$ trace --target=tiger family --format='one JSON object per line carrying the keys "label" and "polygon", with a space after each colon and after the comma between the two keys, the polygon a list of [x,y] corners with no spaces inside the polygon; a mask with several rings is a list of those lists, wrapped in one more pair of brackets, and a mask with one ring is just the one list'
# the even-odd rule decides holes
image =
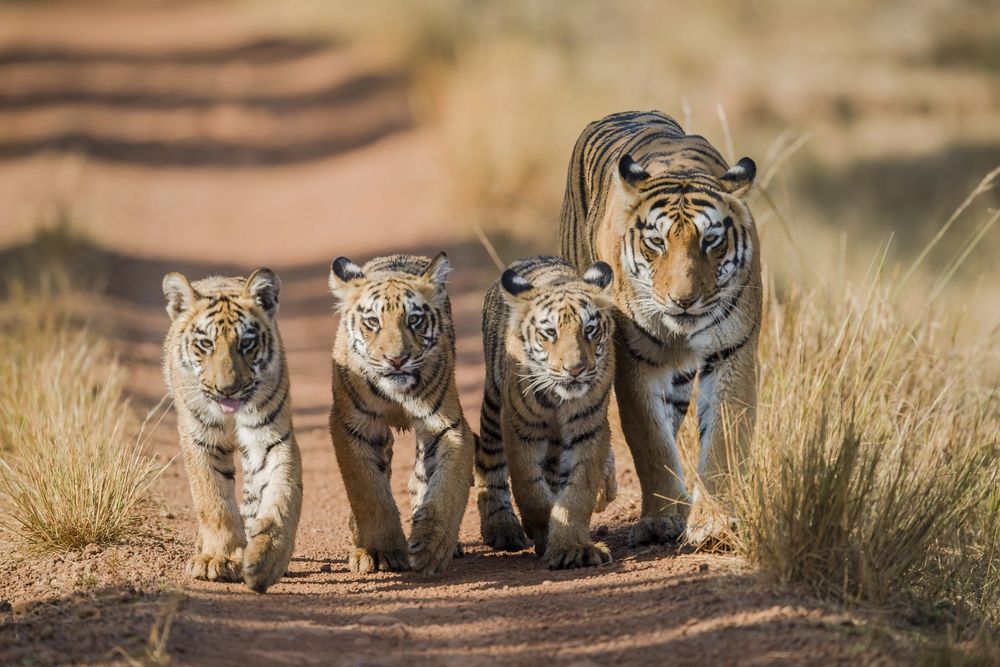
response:
{"label": "tiger family", "polygon": [[[730,166],[704,137],[686,134],[672,118],[656,111],[616,113],[588,125],[574,146],[560,218],[561,257],[542,256],[514,261],[488,290],[482,311],[486,374],[478,435],[465,420],[455,380],[456,338],[446,286],[450,267],[444,252],[432,258],[398,254],[375,258],[361,266],[342,256],[332,262],[328,283],[340,315],[332,356],[330,435],[351,507],[350,571],[360,574],[382,571],[442,572],[461,549],[457,536],[471,486],[475,487],[483,543],[498,551],[518,551],[531,545],[549,568],[574,568],[611,562],[609,547],[590,538],[590,517],[614,499],[617,491],[608,412],[613,388],[621,425],[642,488],[641,514],[629,533],[630,546],[686,539],[699,544],[731,528],[721,487],[726,473],[741,461],[754,424],[762,284],[755,222],[744,199],[757,171],[748,157]],[[198,521],[197,539],[187,574],[200,579],[243,582],[260,593],[286,574],[302,505],[302,465],[293,429],[287,366],[276,319],[281,281],[266,268],[246,278],[209,278],[195,282],[173,272],[162,281],[171,325],[164,346],[164,377],[177,409],[179,437]],[[417,460],[408,484],[413,515],[408,539],[390,488],[393,429],[414,430]],[[695,379],[699,445],[698,481],[690,491],[682,469],[676,437],[690,406]],[[236,505],[234,456],[239,451],[244,481],[242,503]]]}

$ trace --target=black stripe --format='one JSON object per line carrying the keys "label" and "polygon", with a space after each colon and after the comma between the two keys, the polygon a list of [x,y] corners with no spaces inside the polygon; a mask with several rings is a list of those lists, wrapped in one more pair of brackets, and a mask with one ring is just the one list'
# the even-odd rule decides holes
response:
{"label": "black stripe", "polygon": [[442,437],[448,432],[457,428],[460,424],[462,420],[456,420],[434,435],[430,441],[423,446],[424,452],[424,456],[427,458],[433,458]]}
{"label": "black stripe", "polygon": [[292,430],[290,429],[282,435],[279,439],[268,444],[265,449],[264,457],[265,461],[267,457],[272,449],[281,444],[285,442],[290,438]]}
{"label": "black stripe", "polygon": [[689,334],[688,337],[690,339],[719,324],[729,317],[734,310],[743,292],[745,285],[741,285],[734,298],[724,306],[722,312],[718,315],[708,324]]}
{"label": "black stripe", "polygon": [[708,357],[704,362],[701,368],[700,372],[702,376],[711,375],[716,369],[718,365],[729,358],[747,344],[752,336],[752,333],[736,344],[723,349]]}
{"label": "black stripe", "polygon": [[684,373],[674,375],[671,382],[673,387],[678,387],[689,383],[693,380],[697,373],[697,369],[693,369]]}
{"label": "black stripe", "polygon": [[390,438],[386,437],[379,439],[371,439],[367,437],[350,425],[345,422],[343,425],[348,434],[354,439],[364,443],[371,448],[380,450],[388,444]]}
{"label": "black stripe", "polygon": [[277,406],[270,412],[264,416],[262,420],[249,426],[249,428],[260,428],[268,425],[274,422],[275,420],[284,409],[290,393],[286,390]]}
{"label": "black stripe", "polygon": [[490,426],[482,422],[480,426],[480,431],[485,435],[490,437],[493,441],[502,441],[502,436],[500,432],[496,431]]}
{"label": "black stripe", "polygon": [[591,416],[595,414],[605,407],[611,391],[611,386],[609,385],[599,400],[593,404],[574,414],[567,419],[567,424]]}
{"label": "black stripe", "polygon": [[490,394],[485,394],[483,399],[484,405],[488,407],[492,411],[498,414],[501,410],[501,407],[488,395]]}
{"label": "black stripe", "polygon": [[351,383],[350,378],[343,367],[339,365],[335,365],[335,369],[338,374],[341,384],[353,406],[354,410],[363,414],[371,418],[377,418],[381,416],[377,413],[366,408]]}
{"label": "black stripe", "polygon": [[226,470],[213,466],[214,471],[228,480],[235,480],[235,470]]}
{"label": "black stripe", "polygon": [[563,442],[562,447],[563,450],[570,450],[574,448],[579,444],[596,436],[600,430],[601,426],[599,426],[587,432],[578,435],[567,441]]}
{"label": "black stripe", "polygon": [[690,405],[690,401],[670,398],[669,397],[664,400],[667,404],[673,407],[682,413],[686,413]]}

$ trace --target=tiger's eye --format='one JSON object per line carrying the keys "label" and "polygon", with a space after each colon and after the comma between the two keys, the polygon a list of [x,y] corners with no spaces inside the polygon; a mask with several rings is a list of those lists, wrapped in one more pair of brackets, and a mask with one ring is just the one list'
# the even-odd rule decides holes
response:
{"label": "tiger's eye", "polygon": [[256,346],[257,340],[255,336],[244,336],[240,341],[239,347],[241,352],[245,354],[251,351]]}
{"label": "tiger's eye", "polygon": [[196,344],[202,351],[207,353],[212,351],[214,344],[212,340],[208,338],[200,338],[196,340]]}
{"label": "tiger's eye", "polygon": [[378,329],[380,323],[378,317],[366,317],[363,321],[366,327],[373,330]]}
{"label": "tiger's eye", "polygon": [[424,316],[420,314],[411,314],[408,319],[408,325],[412,327],[418,326],[424,321]]}

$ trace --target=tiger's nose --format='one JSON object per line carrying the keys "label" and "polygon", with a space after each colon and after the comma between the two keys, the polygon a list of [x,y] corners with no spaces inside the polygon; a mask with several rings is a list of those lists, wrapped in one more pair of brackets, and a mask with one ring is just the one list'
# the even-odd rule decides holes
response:
{"label": "tiger's nose", "polygon": [[400,356],[387,356],[386,358],[393,367],[398,370],[410,359],[410,355],[402,355]]}
{"label": "tiger's nose", "polygon": [[668,294],[668,298],[674,303],[682,309],[687,309],[697,301],[700,297],[700,295],[682,297],[678,297]]}
{"label": "tiger's nose", "polygon": [[238,393],[240,388],[240,384],[238,380],[234,379],[234,380],[224,385],[217,388],[219,394],[224,397],[231,397]]}
{"label": "tiger's nose", "polygon": [[567,372],[573,377],[577,377],[583,373],[586,368],[585,363],[580,362],[570,367],[566,368]]}

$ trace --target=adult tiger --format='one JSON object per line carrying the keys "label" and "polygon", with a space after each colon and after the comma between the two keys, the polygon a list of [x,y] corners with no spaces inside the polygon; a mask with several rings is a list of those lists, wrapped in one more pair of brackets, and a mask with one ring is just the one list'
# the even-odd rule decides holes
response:
{"label": "adult tiger", "polygon": [[[329,422],[332,441],[352,511],[351,528],[355,548],[349,556],[349,568],[362,575],[379,570],[413,570],[423,574],[441,573],[460,550],[457,540],[473,474],[474,435],[464,417],[455,380],[455,333],[445,282],[450,269],[444,252],[431,259],[406,254],[375,258],[361,267],[342,256],[333,261],[328,285],[339,302],[340,324],[333,350],[332,405]],[[411,537],[407,543],[390,485],[393,429],[413,428],[418,452],[409,485],[412,513]]]}
{"label": "adult tiger", "polygon": [[[276,319],[280,281],[272,271],[261,267],[248,278],[210,277],[191,284],[181,273],[168,273],[162,283],[171,325],[164,344],[163,373],[176,408],[179,437],[199,527],[195,554],[187,564],[187,574],[199,579],[245,582],[252,590],[263,592],[285,574],[292,554],[302,501],[302,477],[300,457],[293,429],[287,365]],[[233,453],[240,450],[243,474],[243,498],[239,512],[236,507]]]}
{"label": "adult tiger", "polygon": [[[743,197],[752,184],[756,170],[753,160],[743,157],[732,168],[702,136],[686,134],[677,122],[658,111],[616,113],[588,125],[574,147],[561,214],[560,235],[562,253],[581,271],[599,259],[613,267],[617,327],[615,388],[624,435],[634,459],[642,490],[641,518],[629,533],[632,545],[676,539],[686,530],[686,538],[696,543],[720,535],[728,519],[711,513],[706,494],[716,494],[730,463],[727,450],[740,457],[752,432],[756,405],[757,349],[761,315],[761,276],[758,239],[754,219]],[[693,381],[698,377],[699,474],[706,493],[686,491],[676,437],[689,406]]]}

